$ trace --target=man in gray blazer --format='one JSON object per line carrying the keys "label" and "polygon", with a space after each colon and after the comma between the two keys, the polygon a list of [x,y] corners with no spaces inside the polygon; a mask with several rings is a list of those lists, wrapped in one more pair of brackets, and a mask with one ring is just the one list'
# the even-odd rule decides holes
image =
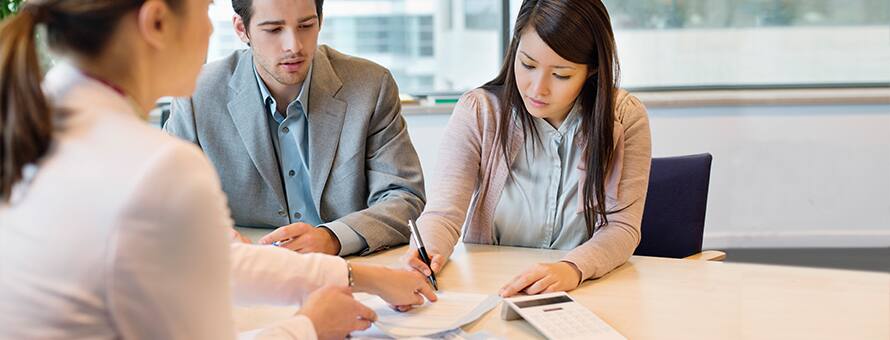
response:
{"label": "man in gray blazer", "polygon": [[323,0],[233,0],[235,32],[251,47],[204,66],[193,97],[174,99],[171,116],[164,128],[171,133],[199,145],[218,170],[236,226],[278,228],[262,239],[261,243],[275,243],[296,251],[344,255],[365,254],[407,242],[409,233],[406,221],[418,217],[425,204],[421,166],[401,115],[397,86],[389,71],[369,61],[343,54],[327,46],[317,47]]}

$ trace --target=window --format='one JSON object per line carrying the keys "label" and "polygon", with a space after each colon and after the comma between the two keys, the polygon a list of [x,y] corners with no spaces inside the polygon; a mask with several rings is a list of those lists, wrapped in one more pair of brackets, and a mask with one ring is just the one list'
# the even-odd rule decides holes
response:
{"label": "window", "polygon": [[[713,87],[888,86],[890,78],[890,0],[604,0],[612,16],[622,68],[622,86],[630,88],[653,88],[660,89]],[[500,66],[506,38],[499,26],[504,19],[501,9],[508,2],[512,24],[522,0],[327,0],[324,5],[325,19],[319,41],[343,52],[372,60],[390,69],[403,92],[417,94],[436,92],[460,92],[479,86],[494,77]],[[215,27],[207,60],[216,60],[245,45],[237,39],[231,26],[232,10],[228,1],[219,1],[210,8]]]}
{"label": "window", "polygon": [[497,30],[500,23],[499,7],[501,6],[501,0],[463,0],[465,8],[465,21],[467,29],[482,30]]}
{"label": "window", "polygon": [[[605,0],[613,22],[622,68],[622,86],[636,88],[806,86],[887,85],[890,81],[890,1],[882,0]],[[514,15],[521,1],[512,0]]]}
{"label": "window", "polygon": [[[327,0],[324,5],[324,18],[319,41],[345,53],[372,60],[391,70],[402,92],[420,94],[435,92],[461,92],[480,85],[494,77],[501,63],[500,6],[502,0]],[[229,1],[218,1],[210,8],[215,30],[211,40],[208,62],[227,56],[234,50],[247,47],[235,35],[231,22],[233,12]]]}

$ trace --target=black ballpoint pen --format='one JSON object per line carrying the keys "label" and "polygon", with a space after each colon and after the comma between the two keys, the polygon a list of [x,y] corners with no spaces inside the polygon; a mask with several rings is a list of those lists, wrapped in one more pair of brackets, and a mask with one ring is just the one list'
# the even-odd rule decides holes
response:
{"label": "black ballpoint pen", "polygon": [[430,274],[428,278],[434,289],[438,291],[437,281],[431,267],[431,260],[426,251],[422,240],[419,232],[413,220],[409,219],[408,223],[415,242],[418,247],[418,251],[420,255],[421,259],[430,269]]}

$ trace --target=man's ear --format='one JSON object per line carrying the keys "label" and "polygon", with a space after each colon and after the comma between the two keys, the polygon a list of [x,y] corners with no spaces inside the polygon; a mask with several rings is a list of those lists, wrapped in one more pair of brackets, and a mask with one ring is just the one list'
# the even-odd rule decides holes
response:
{"label": "man's ear", "polygon": [[232,20],[235,31],[241,41],[245,43],[250,47],[250,39],[248,31],[248,27],[246,27],[244,22],[242,18],[238,14],[234,14]]}
{"label": "man's ear", "polygon": [[137,12],[137,27],[139,32],[147,44],[157,49],[163,49],[167,44],[165,36],[171,34],[174,29],[173,25],[174,15],[165,1],[159,0],[149,0],[144,2]]}

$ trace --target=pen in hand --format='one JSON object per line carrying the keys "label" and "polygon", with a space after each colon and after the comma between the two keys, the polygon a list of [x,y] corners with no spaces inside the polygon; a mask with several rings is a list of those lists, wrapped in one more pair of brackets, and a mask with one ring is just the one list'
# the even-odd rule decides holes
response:
{"label": "pen in hand", "polygon": [[292,238],[289,238],[281,240],[272,242],[271,245],[278,247],[280,247],[288,243],[294,239]]}
{"label": "pen in hand", "polygon": [[419,232],[413,220],[409,219],[408,222],[414,240],[418,247],[418,252],[422,261],[430,268],[430,274],[428,278],[434,289],[438,291],[437,281],[435,275],[432,270],[431,264],[431,260],[426,251],[422,240]]}

